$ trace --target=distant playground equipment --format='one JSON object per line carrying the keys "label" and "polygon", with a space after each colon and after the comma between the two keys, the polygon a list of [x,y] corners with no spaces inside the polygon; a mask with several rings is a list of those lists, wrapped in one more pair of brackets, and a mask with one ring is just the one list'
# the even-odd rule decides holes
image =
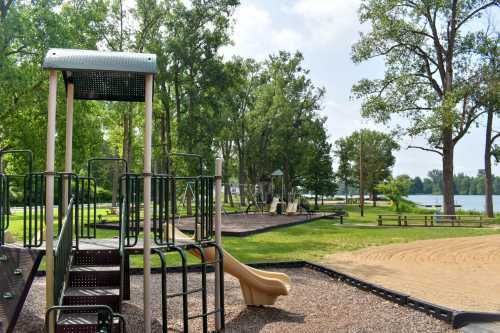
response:
{"label": "distant playground equipment", "polygon": [[[152,54],[141,54],[60,49],[50,49],[45,57],[43,68],[50,72],[49,81],[46,172],[32,172],[32,153],[28,151],[1,151],[0,159],[6,154],[24,154],[28,156],[27,171],[21,175],[10,175],[0,171],[0,252],[10,253],[5,241],[10,223],[9,214],[11,199],[8,192],[16,178],[22,186],[23,220],[23,248],[17,247],[16,257],[37,255],[39,259],[27,261],[23,270],[31,272],[29,277],[18,277],[15,271],[5,273],[0,279],[16,280],[17,288],[9,299],[0,298],[0,308],[16,309],[5,313],[0,312],[0,321],[7,331],[13,330],[44,250],[46,262],[45,290],[47,303],[46,332],[125,332],[126,323],[121,313],[123,301],[130,299],[130,254],[142,254],[144,258],[144,332],[151,332],[151,292],[158,287],[162,296],[162,323],[164,333],[168,327],[167,309],[169,300],[176,297],[182,298],[183,332],[189,332],[189,321],[199,317],[203,322],[203,332],[209,332],[209,317],[214,316],[214,331],[223,331],[225,326],[224,297],[224,270],[239,279],[246,305],[271,305],[281,295],[287,295],[291,289],[290,279],[284,274],[257,270],[240,263],[221,248],[221,160],[217,160],[215,176],[204,176],[201,157],[193,154],[171,153],[169,159],[174,155],[199,159],[199,169],[195,175],[178,176],[174,173],[158,174],[151,173],[151,150],[153,90],[153,78],[156,72],[156,57]],[[117,158],[100,157],[89,160],[86,175],[75,174],[72,169],[73,104],[75,99],[141,102],[145,104],[144,164],[142,173],[131,173],[125,161]],[[119,233],[117,239],[98,239],[96,231],[98,202],[96,193],[98,178],[93,167],[96,162],[124,163],[119,177],[118,202]],[[55,172],[55,146],[57,71],[62,72],[66,89],[66,144],[64,172]],[[194,232],[192,238],[177,230],[179,190],[187,191],[183,184],[190,183],[194,204]],[[166,288],[169,276],[165,253],[177,253],[181,259],[182,291],[169,294]],[[188,290],[187,273],[190,266],[187,261],[187,252],[196,255],[201,265],[201,288]],[[151,285],[151,253],[160,257],[162,280],[160,287]],[[207,274],[209,265],[215,269],[215,305],[208,311]],[[201,293],[202,312],[197,314],[189,307],[188,299],[192,293]],[[1,260],[15,260],[8,255]],[[57,206],[57,219],[53,214]]]}
{"label": "distant playground equipment", "polygon": [[286,203],[285,198],[284,173],[279,168],[271,173],[270,177],[271,185],[271,191],[272,199],[270,213],[273,214],[281,214],[284,212],[285,208],[284,208]]}

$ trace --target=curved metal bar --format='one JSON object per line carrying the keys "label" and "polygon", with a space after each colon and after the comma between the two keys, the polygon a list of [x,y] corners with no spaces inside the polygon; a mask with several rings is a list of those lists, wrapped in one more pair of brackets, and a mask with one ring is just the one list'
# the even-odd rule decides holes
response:
{"label": "curved metal bar", "polygon": [[208,332],[208,316],[207,293],[207,281],[206,276],[207,272],[206,265],[206,259],[204,251],[202,247],[195,244],[191,244],[190,248],[192,248],[199,253],[199,257],[201,262],[202,284],[202,314],[203,328],[203,332]]}
{"label": "curved metal bar", "polygon": [[128,163],[125,158],[111,157],[99,157],[95,158],[92,158],[87,160],[87,174],[89,178],[91,175],[91,170],[92,162],[103,161],[110,161],[108,162],[118,161],[122,162],[125,167],[125,173],[126,175],[129,171],[128,167]]}
{"label": "curved metal bar", "polygon": [[[124,316],[118,313],[114,313],[113,316],[113,318],[117,318],[119,321],[120,328],[119,332],[122,333],[126,333],[126,321]],[[114,325],[112,325],[112,332],[114,332]]]}
{"label": "curved metal bar", "polygon": [[[103,323],[108,327],[108,332],[112,332],[113,328],[113,317],[121,317],[121,315],[114,314],[112,308],[106,305],[60,305],[56,306],[52,306],[46,311],[45,318],[45,332],[50,332],[49,326],[50,324],[50,316],[52,312],[59,311],[80,311],[100,313],[104,313],[108,316],[108,321]],[[54,329],[57,324],[57,320],[54,320]]]}
{"label": "curved metal bar", "polygon": [[[203,160],[201,155],[191,153],[173,152],[172,152],[167,154],[167,161],[168,161],[167,165],[169,166],[173,163],[172,162],[171,156],[177,156],[187,158],[194,158],[199,160],[199,175],[203,175]],[[167,172],[167,173],[171,173],[168,167]]]}

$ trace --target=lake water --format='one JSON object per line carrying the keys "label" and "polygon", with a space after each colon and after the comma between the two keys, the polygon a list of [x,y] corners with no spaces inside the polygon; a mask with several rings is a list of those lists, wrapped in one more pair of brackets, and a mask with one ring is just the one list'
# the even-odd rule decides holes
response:
{"label": "lake water", "polygon": [[[479,211],[483,212],[485,208],[485,199],[484,195],[455,195],[455,205],[462,205],[461,209],[468,210],[472,210]],[[416,203],[423,205],[442,205],[443,199],[442,195],[409,195],[408,199]],[[495,212],[500,212],[500,195],[493,195],[493,204]]]}

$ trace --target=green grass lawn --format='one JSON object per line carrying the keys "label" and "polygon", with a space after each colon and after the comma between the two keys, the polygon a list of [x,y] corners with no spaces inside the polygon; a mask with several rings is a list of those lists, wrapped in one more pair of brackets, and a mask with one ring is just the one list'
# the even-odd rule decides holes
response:
{"label": "green grass lawn", "polygon": [[[355,250],[371,246],[409,242],[417,240],[500,234],[500,229],[478,228],[453,228],[449,227],[429,228],[374,227],[377,215],[391,213],[390,207],[365,207],[365,216],[361,218],[358,208],[351,208],[347,209],[349,215],[345,218],[343,227],[339,225],[337,220],[322,219],[309,223],[275,230],[246,237],[223,237],[223,245],[226,250],[240,260],[246,262],[290,260],[303,260],[320,261],[324,256],[338,252]],[[22,236],[22,218],[15,218],[10,228],[18,237]],[[118,231],[98,229],[98,238],[109,238],[117,235]],[[132,256],[131,267],[142,267],[142,256]],[[152,266],[159,266],[159,259],[153,255]],[[170,264],[175,265],[180,262],[171,256]],[[196,262],[195,258],[191,257],[190,262]],[[355,224],[365,224],[366,226],[353,225]]]}

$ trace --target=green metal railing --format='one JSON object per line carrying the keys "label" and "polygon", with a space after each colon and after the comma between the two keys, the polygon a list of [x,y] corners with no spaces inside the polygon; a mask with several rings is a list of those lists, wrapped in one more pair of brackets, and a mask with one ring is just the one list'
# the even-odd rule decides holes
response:
{"label": "green metal railing", "polygon": [[78,199],[78,209],[80,213],[77,221],[74,222],[78,225],[76,232],[77,241],[81,238],[91,239],[96,237],[97,203],[97,187],[95,179],[93,178],[78,176],[78,180],[75,185],[74,191]]}
{"label": "green metal railing", "polygon": [[[45,318],[45,332],[49,332],[51,331],[49,327],[50,323],[50,318],[53,313],[56,314],[56,320],[60,313],[67,312],[93,313],[97,313],[97,321],[95,331],[97,333],[111,333],[115,332],[114,318],[118,319],[119,323],[119,327],[118,332],[125,333],[126,331],[126,323],[124,318],[121,314],[114,313],[110,306],[103,305],[68,305],[64,306],[55,306],[51,307],[46,311]],[[78,328],[80,328],[87,333],[88,329],[85,322],[75,323],[77,328],[73,327],[76,333]],[[55,331],[57,324],[55,319],[53,325]]]}
{"label": "green metal railing", "polygon": [[6,176],[2,173],[0,173],[0,245],[3,245],[5,241],[5,232],[8,227],[8,223],[6,217],[9,212],[6,210],[8,209],[6,205],[7,202],[6,197],[6,192],[8,189],[7,184],[7,180]]}
{"label": "green metal railing", "polygon": [[192,183],[194,188],[193,195],[194,211],[192,216],[194,219],[194,239],[199,242],[212,239],[214,233],[213,216],[213,195],[214,177],[208,176],[180,177],[161,175],[153,175],[152,180],[152,227],[154,236],[154,240],[157,245],[171,245],[176,243],[175,228],[179,220],[181,213],[178,209],[177,204],[179,197],[183,194],[178,191],[183,189],[183,184],[188,183]]}
{"label": "green metal railing", "polygon": [[56,247],[54,251],[54,299],[57,304],[61,304],[60,299],[64,289],[66,279],[71,263],[71,257],[73,246],[73,207],[75,204],[75,199],[73,196],[70,201],[65,219],[60,233],[58,237]]}
{"label": "green metal railing", "polygon": [[[123,301],[129,299],[130,295],[129,267],[128,262],[128,257],[125,251],[125,238],[126,232],[125,227],[125,223],[121,223],[120,226],[119,243],[120,265],[120,308],[123,302]],[[125,221],[125,208],[126,202],[125,198],[123,198],[120,205],[121,213],[121,221]]]}
{"label": "green metal railing", "polygon": [[[202,319],[202,332],[207,333],[209,330],[209,317],[220,313],[222,326],[220,331],[224,331],[225,321],[225,313],[224,302],[221,302],[221,307],[212,310],[208,310],[208,293],[207,278],[208,266],[214,267],[218,266],[219,276],[221,283],[219,294],[220,300],[224,299],[224,272],[223,268],[224,264],[223,250],[213,241],[209,242],[203,242],[196,244],[185,244],[181,246],[171,245],[156,248],[152,250],[154,254],[158,255],[161,265],[161,292],[162,324],[163,332],[168,333],[168,299],[181,298],[181,308],[183,320],[183,332],[189,332],[189,320]],[[167,253],[177,253],[181,261],[182,273],[181,292],[168,293],[167,282],[167,274],[168,270],[167,259]],[[194,254],[200,259],[201,277],[201,284],[199,288],[188,289],[188,273],[189,269],[186,250]],[[189,308],[189,296],[197,293],[201,294],[201,313],[192,313],[194,310]],[[209,262],[204,252],[210,248],[214,250],[215,257],[213,261]]]}
{"label": "green metal railing", "polygon": [[141,218],[141,211],[143,208],[143,175],[128,173],[121,176],[119,186],[119,193],[123,195],[125,201],[123,207],[121,204],[119,213],[120,219],[120,229],[123,225],[123,239],[125,247],[132,247],[137,244],[140,230]]}
{"label": "green metal railing", "polygon": [[24,176],[24,187],[23,218],[23,227],[24,231],[23,236],[23,243],[25,247],[38,247],[42,245],[43,241],[43,225],[45,221],[45,175],[42,173],[32,173]]}

